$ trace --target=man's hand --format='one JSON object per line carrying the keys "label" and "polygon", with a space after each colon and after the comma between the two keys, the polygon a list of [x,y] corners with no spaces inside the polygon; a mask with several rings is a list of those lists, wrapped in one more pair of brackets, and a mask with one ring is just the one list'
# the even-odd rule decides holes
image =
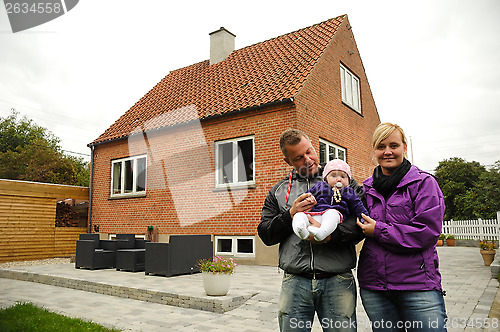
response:
{"label": "man's hand", "polygon": [[301,195],[293,202],[292,206],[289,211],[292,218],[293,218],[296,213],[299,212],[305,212],[310,210],[316,203],[316,201],[314,197],[311,193],[305,193]]}
{"label": "man's hand", "polygon": [[[321,244],[329,242],[331,239],[331,235],[329,235],[322,241],[317,241],[312,234],[306,239],[310,242],[314,244]],[[320,227],[321,227],[321,224],[311,216],[307,214],[308,220],[311,224],[311,226]]]}
{"label": "man's hand", "polygon": [[363,232],[366,236],[371,237],[373,236],[376,222],[375,220],[369,217],[364,214],[361,214],[362,218],[364,219],[364,223],[363,224],[359,219],[359,217],[357,221],[358,226],[362,229]]}

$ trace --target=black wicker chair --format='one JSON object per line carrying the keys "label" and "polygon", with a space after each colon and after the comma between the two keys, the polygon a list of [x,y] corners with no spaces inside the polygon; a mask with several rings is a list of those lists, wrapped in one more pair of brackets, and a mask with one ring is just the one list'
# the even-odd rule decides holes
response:
{"label": "black wicker chair", "polygon": [[121,270],[134,272],[143,271],[145,270],[145,247],[148,240],[140,239],[136,239],[134,234],[117,234],[118,249],[116,255],[116,270],[119,271]]}
{"label": "black wicker chair", "polygon": [[201,271],[197,265],[198,261],[202,259],[211,259],[213,252],[213,246],[210,235],[171,235],[168,243],[160,243],[154,242],[146,243],[145,268],[145,275],[149,274],[169,276],[194,273]]}
{"label": "black wicker chair", "polygon": [[99,234],[92,233],[94,234],[80,234],[79,238],[76,245],[76,257],[75,268],[85,268],[93,270],[95,269],[114,268],[116,259],[116,242],[109,240],[99,240]]}

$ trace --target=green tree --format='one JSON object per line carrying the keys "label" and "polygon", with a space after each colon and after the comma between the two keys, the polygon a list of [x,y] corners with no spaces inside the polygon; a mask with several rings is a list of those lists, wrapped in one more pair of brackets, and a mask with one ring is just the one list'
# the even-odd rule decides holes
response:
{"label": "green tree", "polygon": [[37,143],[54,150],[61,151],[59,146],[60,140],[57,138],[50,132],[46,129],[33,123],[33,121],[24,117],[18,120],[17,118],[19,113],[13,110],[9,116],[5,118],[0,118],[0,154],[9,151],[14,151],[19,148],[23,148],[27,145],[31,145]]}
{"label": "green tree", "polygon": [[447,160],[441,161],[436,169],[435,175],[444,195],[446,207],[445,219],[462,219],[492,218],[496,216],[496,211],[500,211],[499,193],[500,175],[499,171],[500,167],[500,161],[498,161],[492,169],[488,170],[478,162],[468,162],[461,158],[452,158]]}
{"label": "green tree", "polygon": [[64,154],[59,144],[60,140],[46,129],[33,123],[33,121],[24,117],[18,120],[18,113],[13,111],[7,118],[0,118],[0,178],[72,185],[89,186],[89,165],[80,158],[69,156]]}
{"label": "green tree", "polygon": [[473,202],[473,215],[477,218],[483,218],[485,219],[496,218],[497,211],[500,211],[500,159],[486,172],[481,175],[478,182],[475,185],[473,189],[471,189],[475,194],[476,199]]}

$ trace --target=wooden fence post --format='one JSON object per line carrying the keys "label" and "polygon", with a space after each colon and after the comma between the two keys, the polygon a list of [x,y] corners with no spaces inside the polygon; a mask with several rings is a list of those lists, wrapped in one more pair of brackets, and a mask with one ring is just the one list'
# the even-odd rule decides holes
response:
{"label": "wooden fence post", "polygon": [[496,235],[497,241],[499,241],[500,243],[500,211],[497,211],[496,228]]}
{"label": "wooden fence post", "polygon": [[485,240],[485,234],[484,229],[483,222],[481,218],[478,218],[479,237],[480,242],[481,241]]}

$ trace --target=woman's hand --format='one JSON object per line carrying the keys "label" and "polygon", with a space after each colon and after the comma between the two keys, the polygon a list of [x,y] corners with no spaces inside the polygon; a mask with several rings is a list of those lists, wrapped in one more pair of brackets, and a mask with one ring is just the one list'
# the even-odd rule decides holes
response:
{"label": "woman's hand", "polygon": [[358,217],[357,222],[358,226],[362,229],[363,232],[366,236],[371,237],[373,236],[376,222],[375,220],[369,217],[364,214],[361,214],[362,218],[364,219],[364,223],[361,222]]}

